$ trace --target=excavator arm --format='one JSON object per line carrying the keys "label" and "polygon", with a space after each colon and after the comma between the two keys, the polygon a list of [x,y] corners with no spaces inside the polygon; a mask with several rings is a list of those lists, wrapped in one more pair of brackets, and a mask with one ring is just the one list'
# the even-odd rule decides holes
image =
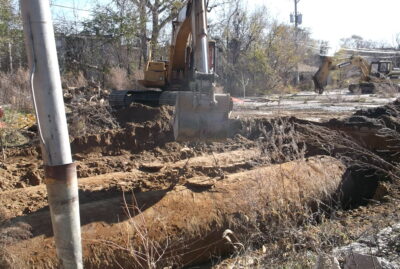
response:
{"label": "excavator arm", "polygon": [[183,85],[177,95],[175,108],[174,121],[174,134],[176,140],[212,140],[224,138],[228,135],[229,129],[229,115],[232,109],[232,102],[231,97],[227,94],[215,94],[215,68],[212,66],[215,52],[208,34],[207,12],[205,0],[190,0],[185,7],[180,11],[178,18],[173,24],[173,30],[170,54],[170,59],[168,75],[169,84],[174,85],[178,84]]}
{"label": "excavator arm", "polygon": [[347,61],[338,64],[334,64],[334,60],[333,57],[323,56],[321,64],[317,72],[313,77],[313,79],[316,91],[320,94],[322,94],[327,84],[327,82],[330,72],[333,70],[341,69],[350,66],[355,66],[359,68],[361,72],[361,76],[360,81],[370,81],[371,79],[370,72],[371,74],[371,68],[369,63],[363,58],[359,56],[352,56],[347,59]]}
{"label": "excavator arm", "polygon": [[333,64],[333,57],[326,56],[322,56],[321,63],[321,64],[318,70],[313,77],[313,79],[316,91],[320,94],[322,94],[326,86],[330,71],[334,69]]}

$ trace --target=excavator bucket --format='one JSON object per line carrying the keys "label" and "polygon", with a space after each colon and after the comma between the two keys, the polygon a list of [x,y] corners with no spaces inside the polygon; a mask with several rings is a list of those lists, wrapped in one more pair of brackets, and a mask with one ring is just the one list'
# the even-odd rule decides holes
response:
{"label": "excavator bucket", "polygon": [[325,86],[327,86],[328,78],[329,73],[333,62],[332,57],[324,56],[321,59],[321,64],[318,70],[313,77],[314,87],[315,85],[315,91],[321,95],[324,91]]}
{"label": "excavator bucket", "polygon": [[212,141],[225,139],[228,135],[229,131],[229,116],[233,105],[230,95],[226,94],[215,94],[215,100],[208,95],[194,92],[179,92],[176,99],[173,127],[175,139],[178,141]]}

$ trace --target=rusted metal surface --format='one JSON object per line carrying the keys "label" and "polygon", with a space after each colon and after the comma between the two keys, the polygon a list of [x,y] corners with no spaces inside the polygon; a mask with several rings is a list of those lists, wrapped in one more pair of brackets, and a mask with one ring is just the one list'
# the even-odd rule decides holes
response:
{"label": "rusted metal surface", "polygon": [[67,183],[65,184],[70,184],[72,180],[76,180],[76,175],[77,171],[75,162],[70,164],[54,166],[46,166],[44,167],[46,184],[50,183],[53,181],[63,181]]}
{"label": "rusted metal surface", "polygon": [[[52,166],[45,166],[45,180],[49,203],[52,223],[52,229],[54,233],[54,238],[57,248],[57,255],[60,259],[60,263],[64,269],[73,269],[82,268],[82,264],[81,260],[82,254],[80,244],[81,244],[80,227],[79,207],[78,184],[76,168],[76,164],[72,163],[71,164]],[[75,246],[79,243],[79,247]]]}

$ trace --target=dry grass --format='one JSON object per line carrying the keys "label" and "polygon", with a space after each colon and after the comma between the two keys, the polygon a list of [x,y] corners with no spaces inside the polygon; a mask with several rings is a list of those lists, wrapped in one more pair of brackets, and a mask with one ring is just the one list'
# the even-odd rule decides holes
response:
{"label": "dry grass", "polygon": [[65,74],[61,77],[63,88],[79,88],[86,87],[88,86],[88,82],[84,75],[82,71],[79,71],[77,74],[72,72],[69,72]]}
{"label": "dry grass", "polygon": [[12,224],[9,222],[7,214],[0,208],[0,268],[5,269],[16,269],[23,268],[19,263],[18,258],[10,255],[4,250],[7,245],[12,244],[19,241],[26,240],[32,236],[30,229],[30,226],[25,223],[19,222]]}
{"label": "dry grass", "polygon": [[135,85],[134,80],[128,76],[127,72],[125,69],[118,67],[112,67],[106,77],[106,79],[105,86],[112,89],[120,90],[133,89]]}
{"label": "dry grass", "polygon": [[120,126],[110,111],[109,107],[105,105],[95,104],[91,104],[87,106],[76,106],[73,111],[71,116],[68,118],[70,119],[69,132],[70,136],[74,137],[78,137],[83,136],[89,134],[95,134],[103,132],[110,129],[116,129]]}
{"label": "dry grass", "polygon": [[[149,235],[149,226],[143,216],[142,212],[137,203],[135,196],[133,194],[133,201],[132,206],[129,207],[124,197],[126,212],[129,218],[128,226],[125,232],[127,233],[127,237],[131,238],[134,233],[139,240],[140,248],[138,249],[136,245],[132,245],[131,242],[127,242],[126,249],[130,254],[134,261],[138,264],[144,265],[142,268],[150,269],[154,269],[164,267],[165,260],[164,260],[166,252],[169,247],[169,242],[168,237],[164,244],[161,244],[155,240],[151,239]],[[135,212],[133,216],[131,212]]]}
{"label": "dry grass", "polygon": [[2,154],[2,159],[5,160],[6,158],[6,148],[20,146],[26,143],[30,140],[28,136],[30,133],[27,129],[35,123],[35,115],[28,113],[21,113],[14,109],[5,109],[4,117],[2,118],[3,122],[0,121],[3,124],[0,128],[0,150]]}
{"label": "dry grass", "polygon": [[8,104],[13,108],[20,111],[31,111],[32,107],[31,92],[29,82],[29,71],[25,69],[19,69],[12,73],[8,73],[0,72],[0,104]]}
{"label": "dry grass", "polygon": [[121,231],[125,242],[120,245],[110,241],[98,240],[99,243],[109,249],[109,252],[113,261],[115,268],[141,268],[148,269],[167,268],[168,264],[172,263],[170,258],[166,257],[166,252],[170,246],[168,238],[163,244],[152,238],[149,234],[151,229],[143,216],[143,213],[138,206],[135,196],[132,194],[133,199],[132,202],[127,202],[125,194],[123,194],[123,200],[125,212],[128,218],[126,225]]}
{"label": "dry grass", "polygon": [[11,73],[0,72],[0,105],[4,105],[4,116],[2,119],[2,127],[0,127],[0,149],[2,153],[3,160],[6,157],[4,151],[5,147],[21,145],[26,142],[27,138],[22,134],[28,126],[29,127],[34,122],[34,118],[31,113],[33,112],[31,90],[29,81],[30,77],[29,71],[25,69],[19,69]]}
{"label": "dry grass", "polygon": [[[315,261],[315,255],[305,255],[306,250],[317,251],[318,245],[313,245],[315,241],[311,241],[311,234],[302,231],[307,227],[313,227],[326,212],[322,207],[326,207],[325,202],[330,198],[323,195],[312,197],[302,197],[301,186],[289,186],[287,180],[287,174],[282,170],[278,180],[271,179],[268,184],[260,184],[259,189],[271,189],[271,193],[276,193],[276,199],[265,197],[252,193],[244,193],[237,199],[252,199],[249,203],[254,208],[248,208],[245,214],[235,218],[232,225],[234,229],[225,235],[227,242],[233,245],[235,252],[231,257],[215,266],[216,269],[234,268],[311,268]],[[270,126],[260,123],[256,128],[260,133],[260,147],[262,151],[262,155],[267,157],[269,163],[282,163],[305,159],[306,148],[294,126],[288,119],[277,119],[270,122]],[[299,197],[294,198],[293,195],[296,191],[296,187],[299,191]],[[311,189],[313,184],[318,184],[318,179],[307,187]],[[266,182],[260,178],[259,182]],[[261,178],[265,175],[257,175]],[[258,210],[264,208],[262,212]],[[267,204],[268,206],[261,206]]]}
{"label": "dry grass", "polygon": [[87,134],[101,133],[109,129],[114,129],[119,127],[118,122],[112,114],[107,100],[108,99],[109,91],[98,87],[82,87],[80,88],[71,88],[64,90],[64,96],[67,113],[67,118],[69,126],[69,134],[73,137],[83,136]]}
{"label": "dry grass", "polygon": [[263,157],[267,157],[270,161],[270,163],[281,163],[304,159],[305,155],[306,149],[305,145],[300,142],[300,134],[295,130],[295,126],[286,118],[278,118],[271,121],[271,130],[268,131],[265,127],[260,126],[260,130],[262,134],[260,142],[260,148],[262,149],[262,153]]}
{"label": "dry grass", "polygon": [[[285,199],[285,192],[280,197],[282,201],[268,202],[269,212],[259,212],[250,208],[246,212],[235,224],[235,232],[239,231],[237,236],[229,235],[228,242],[234,244],[236,251],[232,257],[218,264],[214,268],[313,268],[320,253],[329,253],[333,248],[347,244],[357,239],[357,235],[348,231],[348,226],[337,220],[343,213],[342,205],[334,200],[330,203],[325,203],[330,200],[315,197],[315,202],[304,206],[295,205],[291,207],[291,202]],[[390,178],[397,182],[400,172],[400,166],[389,162],[381,156],[368,150],[349,137],[342,133],[326,128],[310,124],[308,125],[294,123],[287,119],[276,119],[267,124],[261,122],[256,126],[249,126],[258,131],[251,134],[260,137],[260,147],[265,155],[269,156],[271,163],[280,163],[303,158],[306,154],[310,154],[305,145],[316,154],[331,155],[342,160],[354,175],[363,180],[356,184],[362,184],[370,178],[377,178],[381,180]],[[388,128],[384,127],[377,132],[381,137],[393,141],[399,141],[398,132]],[[253,193],[245,193],[237,199],[251,199],[255,205],[260,203],[259,198]],[[359,202],[363,201],[365,193],[361,193]],[[268,184],[259,188],[272,188]],[[274,186],[277,192],[282,187]],[[335,198],[342,198],[341,195]],[[317,148],[319,153],[315,153]]]}

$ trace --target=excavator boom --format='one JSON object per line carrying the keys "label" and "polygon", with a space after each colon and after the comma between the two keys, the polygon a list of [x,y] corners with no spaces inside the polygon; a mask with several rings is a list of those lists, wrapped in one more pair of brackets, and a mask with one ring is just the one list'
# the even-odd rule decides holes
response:
{"label": "excavator boom", "polygon": [[[214,140],[224,138],[228,135],[229,125],[229,115],[232,108],[232,102],[230,96],[226,94],[215,95],[215,63],[211,63],[215,57],[209,57],[215,54],[215,47],[210,46],[210,40],[208,36],[207,21],[207,13],[205,0],[193,0],[188,3],[187,8],[182,11],[187,14],[180,14],[179,18],[186,18],[176,24],[179,28],[173,37],[172,44],[177,44],[186,41],[175,38],[180,36],[180,31],[187,31],[187,29],[180,29],[190,22],[191,30],[189,38],[191,41],[190,52],[186,56],[193,60],[187,67],[187,72],[189,76],[186,90],[178,92],[175,109],[174,120],[174,134],[176,140]],[[174,76],[174,61],[174,57],[171,60],[171,76]]]}

